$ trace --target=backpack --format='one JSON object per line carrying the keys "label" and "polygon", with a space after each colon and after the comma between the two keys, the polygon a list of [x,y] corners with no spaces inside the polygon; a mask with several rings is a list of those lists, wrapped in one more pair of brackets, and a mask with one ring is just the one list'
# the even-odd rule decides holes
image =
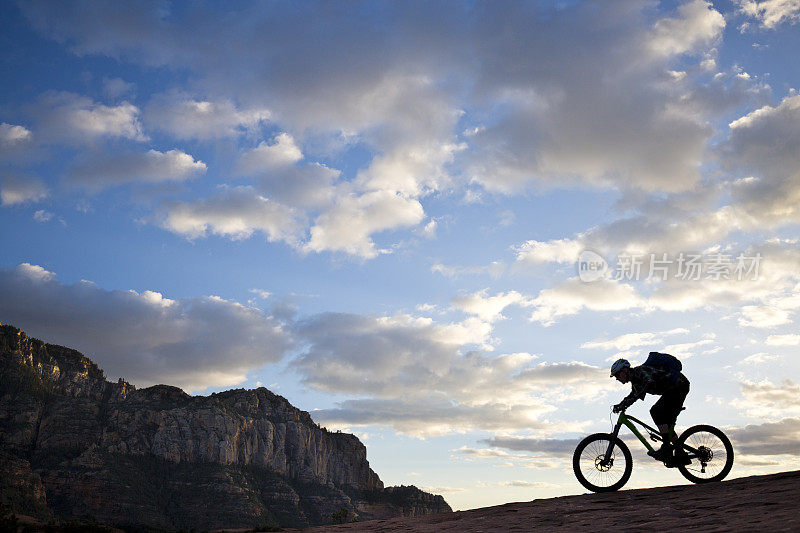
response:
{"label": "backpack", "polygon": [[677,381],[682,370],[682,363],[674,356],[669,354],[657,352],[650,352],[647,359],[643,364],[652,367],[666,371],[670,377],[673,384]]}

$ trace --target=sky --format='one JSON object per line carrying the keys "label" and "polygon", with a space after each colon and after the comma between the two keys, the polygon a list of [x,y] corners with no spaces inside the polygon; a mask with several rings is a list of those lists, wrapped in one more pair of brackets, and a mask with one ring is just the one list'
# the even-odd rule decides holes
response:
{"label": "sky", "polygon": [[[443,495],[455,510],[585,492],[571,473],[570,455],[581,436],[610,429],[609,408],[629,392],[607,374],[615,358],[641,363],[652,349],[679,356],[692,387],[677,429],[704,422],[726,429],[738,452],[732,477],[800,468],[800,233],[800,0],[477,2],[107,2],[1,2],[0,8],[0,322],[17,326],[32,336],[79,349],[101,366],[110,380],[122,377],[140,387],[167,382],[199,395],[236,387],[268,387],[330,429],[353,432],[366,444],[371,465],[387,485],[412,484]],[[647,460],[636,442],[631,488],[685,482],[678,474]],[[652,395],[628,411],[648,421]]]}

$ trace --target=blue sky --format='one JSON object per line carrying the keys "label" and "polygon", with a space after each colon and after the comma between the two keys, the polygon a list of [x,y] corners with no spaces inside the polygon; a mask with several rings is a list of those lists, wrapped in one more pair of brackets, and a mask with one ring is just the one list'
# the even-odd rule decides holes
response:
{"label": "blue sky", "polygon": [[[800,422],[797,311],[800,307],[800,125],[798,0],[710,2],[688,1],[414,3],[8,2],[1,5],[0,172],[0,319],[35,336],[81,349],[115,379],[122,376],[140,387],[167,381],[199,395],[234,387],[268,386],[327,427],[355,432],[366,443],[371,464],[387,484],[414,484],[442,494],[457,509],[581,492],[568,461],[576,437],[608,428],[608,409],[628,392],[608,378],[607,368],[617,356],[641,362],[648,350],[668,350],[682,358],[693,387],[679,425],[707,422],[726,427],[740,450],[734,476],[797,468]],[[586,282],[578,276],[577,258],[584,249],[598,253],[610,266],[604,278]],[[631,486],[681,482],[674,474],[639,460]],[[699,256],[704,268],[699,280],[680,280],[680,254]],[[635,279],[622,278],[614,268],[635,255],[645,273]],[[758,275],[736,279],[736,257],[758,260]],[[665,253],[670,266],[664,279],[648,272]],[[646,417],[650,399],[633,410]],[[715,262],[727,275],[710,275]]]}

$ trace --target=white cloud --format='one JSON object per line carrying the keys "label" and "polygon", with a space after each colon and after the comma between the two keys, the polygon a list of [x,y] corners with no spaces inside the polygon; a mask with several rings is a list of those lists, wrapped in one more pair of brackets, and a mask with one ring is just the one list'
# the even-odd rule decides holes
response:
{"label": "white cloud", "polygon": [[586,342],[581,345],[581,348],[610,350],[627,351],[635,347],[661,345],[664,341],[665,337],[680,334],[688,334],[689,330],[685,328],[676,328],[671,330],[659,332],[652,332],[632,333],[624,334],[609,340],[598,340]]}
{"label": "white cloud", "polygon": [[[370,317],[358,315],[326,313],[298,321],[294,335],[309,347],[292,365],[307,386],[320,391],[357,395],[361,398],[342,402],[333,408],[315,411],[315,418],[342,425],[389,425],[401,432],[417,436],[434,435],[478,429],[509,430],[527,427],[546,430],[548,425],[540,416],[555,409],[548,402],[566,397],[592,397],[609,385],[605,371],[582,363],[536,363],[537,357],[527,353],[491,355],[469,350],[470,346],[486,341],[492,327],[473,318],[457,324],[437,324],[430,319],[399,315],[388,317]],[[479,324],[484,324],[484,331],[478,336],[474,332]]]}
{"label": "white cloud", "polygon": [[770,346],[795,346],[800,345],[800,335],[796,334],[781,334],[779,335],[770,335],[767,337],[766,344]]}
{"label": "white cloud", "polygon": [[417,233],[427,239],[432,239],[436,237],[436,232],[438,224],[437,219],[430,219],[427,224],[418,231]]}
{"label": "white cloud", "polygon": [[[283,203],[304,208],[318,208],[329,206],[338,193],[334,183],[339,176],[340,172],[323,164],[307,162],[299,164],[305,157],[291,134],[284,132],[275,136],[271,144],[262,141],[259,145],[243,153],[236,164],[235,173],[240,177],[249,177],[256,178],[259,191],[266,195]],[[349,191],[345,190],[338,194],[345,194]]]}
{"label": "white cloud", "polygon": [[750,364],[755,365],[759,365],[773,361],[780,360],[779,356],[767,353],[761,352],[759,353],[753,354],[741,360],[737,364],[743,365]]}
{"label": "white cloud", "polygon": [[99,154],[84,158],[72,167],[69,173],[69,180],[92,190],[98,190],[108,187],[132,183],[157,183],[173,181],[186,181],[206,172],[207,168],[206,164],[177,149],[161,152],[152,149],[146,152]]}
{"label": "white cloud", "polygon": [[709,338],[703,339],[699,341],[668,345],[663,348],[663,351],[682,359],[693,357],[701,350],[706,350],[701,353],[705,353],[710,350],[706,347],[709,345],[714,344],[714,336],[712,333]]}
{"label": "white cloud", "polygon": [[730,137],[723,145],[724,164],[733,172],[756,178],[743,182],[733,190],[735,201],[741,212],[738,216],[744,220],[751,219],[750,229],[773,228],[800,220],[800,95],[790,94],[776,106],[764,106],[730,123]]}
{"label": "white cloud", "polygon": [[490,322],[505,318],[502,313],[505,308],[511,305],[518,305],[525,306],[530,305],[530,301],[521,294],[515,291],[510,291],[506,293],[501,293],[494,296],[487,296],[488,288],[471,295],[457,297],[452,299],[452,305],[463,312],[475,315],[483,321]]}
{"label": "white cloud", "polygon": [[284,241],[291,244],[296,244],[302,227],[298,214],[293,209],[258,195],[251,187],[238,187],[226,189],[214,196],[193,202],[177,202],[165,204],[157,218],[162,228],[191,239],[204,237],[209,233],[237,240],[249,238],[256,231],[264,233],[269,241]]}
{"label": "white cloud", "polygon": [[213,101],[198,99],[180,91],[175,91],[153,97],[145,109],[144,118],[146,124],[151,128],[166,132],[179,139],[191,139],[208,140],[236,136],[253,129],[270,118],[270,112],[264,108],[240,109],[231,101],[224,99]]}
{"label": "white cloud", "polygon": [[554,239],[556,240],[544,241],[529,240],[515,248],[517,255],[517,261],[523,263],[534,264],[550,262],[565,263],[573,263],[577,260],[580,253],[584,250],[584,246],[579,240],[573,239]]}
{"label": "white cloud", "polygon": [[376,233],[386,230],[416,225],[424,219],[424,211],[419,201],[390,191],[374,191],[358,195],[339,196],[334,206],[320,215],[316,220],[310,231],[311,236],[304,249],[308,251],[340,251],[366,259],[373,258],[389,251],[377,248],[371,236]]}
{"label": "white cloud", "polygon": [[50,221],[54,216],[54,214],[45,210],[37,210],[34,214],[34,219],[38,222],[44,223]]}
{"label": "white cloud", "polygon": [[268,299],[270,298],[272,294],[268,291],[262,290],[264,289],[260,289],[252,288],[254,289],[249,289],[249,292],[256,295],[259,298],[264,299]]}
{"label": "white cloud", "polygon": [[36,134],[40,132],[45,140],[70,144],[81,142],[89,142],[105,138],[123,138],[143,142],[149,138],[143,133],[139,117],[139,108],[125,101],[115,106],[109,106],[93,101],[89,98],[66,92],[50,92],[43,95],[31,111],[37,125]]}
{"label": "white cloud", "polygon": [[37,202],[48,196],[49,192],[47,188],[41,180],[30,177],[24,177],[12,175],[4,175],[0,184],[0,203],[3,207],[33,202]]}
{"label": "white cloud", "polygon": [[797,445],[800,440],[800,418],[787,418],[777,421],[751,425],[726,431],[735,445],[735,449],[743,454],[760,456],[767,455],[800,455],[800,449]]}
{"label": "white cloud", "polygon": [[576,278],[571,278],[550,289],[543,289],[532,301],[532,305],[535,309],[531,316],[531,320],[539,322],[546,326],[553,324],[559,317],[575,314],[585,309],[596,311],[616,311],[644,307],[646,302],[631,285],[603,279],[590,283],[585,283]]}
{"label": "white cloud", "polygon": [[731,401],[732,405],[742,410],[749,416],[765,420],[775,421],[788,416],[800,416],[800,384],[786,378],[778,385],[767,379],[759,381],[742,380],[739,384],[741,389],[742,397]]}
{"label": "white cloud", "polygon": [[[705,2],[698,1],[682,4],[675,16],[656,19],[652,32],[641,28],[649,23],[640,10],[643,4],[623,3],[603,6],[603,26],[597,24],[595,11],[578,8],[549,17],[547,26],[532,32],[523,12],[506,24],[505,31],[518,32],[514,47],[493,43],[492,51],[505,54],[506,58],[494,57],[496,68],[486,67],[487,75],[500,82],[484,81],[509,113],[496,112],[491,124],[470,139],[477,149],[468,170],[472,179],[493,190],[513,191],[532,181],[557,184],[588,183],[593,185],[667,191],[689,190],[697,182],[705,144],[712,131],[701,118],[708,109],[698,108],[681,85],[690,81],[663,83],[672,55],[686,52],[697,55],[708,50],[725,25],[722,17]],[[592,53],[584,56],[572,50],[574,46],[586,50],[586,44],[573,37],[591,28]],[[527,62],[518,47],[542,51],[547,60]],[[525,26],[530,35],[521,35]],[[630,53],[616,53],[623,48]]]}
{"label": "white cloud", "polygon": [[256,175],[299,162],[303,157],[302,152],[291,135],[284,132],[275,137],[272,144],[262,142],[256,147],[246,152],[242,155],[238,164],[238,172],[245,175]]}
{"label": "white cloud", "polygon": [[555,457],[571,457],[580,439],[543,439],[539,437],[503,436],[496,436],[482,441],[494,448],[503,448],[514,451],[525,451]]}
{"label": "white cloud", "polygon": [[752,306],[743,306],[741,309],[741,315],[738,320],[739,325],[744,326],[763,328],[772,328],[792,322],[788,311],[771,306],[762,305]]}
{"label": "white cloud", "polygon": [[210,386],[221,387],[234,385],[244,381],[248,373],[266,364],[280,360],[291,345],[291,338],[280,322],[259,310],[213,296],[172,300],[152,291],[107,291],[85,281],[70,285],[60,283],[54,274],[39,266],[24,263],[12,270],[0,271],[0,315],[4,324],[11,324],[47,341],[76,348],[95,361],[112,377],[121,376],[140,386],[162,383],[174,384],[189,390],[198,391]]}
{"label": "white cloud", "polygon": [[438,273],[449,278],[456,278],[467,275],[476,275],[487,274],[494,278],[498,278],[507,271],[507,267],[505,263],[501,261],[494,261],[487,266],[450,266],[437,262],[431,266],[431,272]]}
{"label": "white cloud", "polygon": [[14,146],[29,141],[32,137],[31,131],[23,126],[10,124],[3,122],[5,123],[0,123],[0,146],[4,147],[9,146]]}
{"label": "white cloud", "polygon": [[[552,288],[544,289],[532,300],[535,310],[531,318],[546,325],[551,324],[561,316],[574,315],[584,310],[611,311],[634,309],[650,312],[655,310],[668,311],[683,311],[691,309],[735,307],[737,312],[743,312],[743,324],[777,324],[800,306],[800,253],[794,240],[771,239],[742,252],[742,257],[749,258],[759,257],[757,276],[750,274],[739,276],[735,273],[736,254],[731,254],[732,272],[729,279],[714,279],[705,274],[696,280],[682,280],[675,277],[675,260],[666,281],[624,283],[613,279],[603,279],[585,284],[576,276],[561,282]],[[647,278],[649,264],[645,263],[641,270],[641,278]],[[744,261],[745,270],[751,262]]]}
{"label": "white cloud", "polygon": [[721,38],[725,23],[724,17],[714,9],[713,4],[705,0],[689,0],[678,7],[678,17],[660,19],[654,26],[652,39],[649,44],[653,53],[666,56],[686,53],[707,46],[717,39]]}
{"label": "white cloud", "polygon": [[132,94],[135,89],[135,84],[126,81],[120,78],[115,78],[103,77],[103,91],[105,96],[113,100],[117,99],[123,96]]}
{"label": "white cloud", "polygon": [[738,10],[747,16],[757,20],[762,26],[769,29],[773,29],[785,22],[796,24],[800,19],[800,0],[736,0],[738,6]]}
{"label": "white cloud", "polygon": [[283,165],[274,167],[270,170],[263,168],[260,172],[253,174],[256,178],[256,186],[260,192],[280,202],[306,209],[317,209],[329,206],[337,196],[345,195],[349,193],[346,187],[338,190],[334,184],[339,176],[339,171],[318,163],[307,163],[299,165]]}
{"label": "white cloud", "polygon": [[[311,4],[287,11],[281,4],[223,16],[211,5],[193,6],[191,27],[146,6],[86,6],[80,16],[68,7],[31,2],[21,8],[37,29],[81,54],[96,54],[189,71],[209,94],[222,93],[242,107],[222,112],[218,101],[183,96],[172,109],[193,117],[209,115],[209,125],[224,115],[219,132],[242,123],[241,110],[269,108],[275,122],[290,131],[352,138],[374,154],[359,174],[359,190],[388,190],[415,197],[450,187],[461,175],[494,190],[514,190],[532,181],[560,185],[565,181],[651,190],[685,190],[695,184],[705,145],[711,134],[705,113],[684,88],[694,80],[664,80],[676,53],[706,60],[725,22],[707,2],[696,1],[681,5],[674,13],[660,12],[649,2],[613,2],[598,10],[590,3],[572,3],[566,6],[481,4],[456,6],[393,4],[384,15],[364,11],[356,18],[350,9],[322,10]],[[202,44],[197,42],[196,28],[204,27]],[[419,23],[439,19],[439,26]],[[172,130],[193,130],[193,125]]]}

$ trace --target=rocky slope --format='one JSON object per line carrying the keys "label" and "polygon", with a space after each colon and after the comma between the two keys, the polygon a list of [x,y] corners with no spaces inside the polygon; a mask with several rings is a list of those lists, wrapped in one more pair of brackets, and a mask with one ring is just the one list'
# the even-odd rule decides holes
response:
{"label": "rocky slope", "polygon": [[86,519],[126,528],[203,529],[273,525],[300,527],[331,522],[333,516],[363,519],[451,512],[443,497],[427,494],[414,487],[384,488],[377,474],[370,469],[364,445],[352,434],[330,432],[313,422],[308,413],[294,408],[287,400],[263,388],[232,390],[208,396],[193,396],[165,384],[139,390],[121,379],[113,384],[94,363],[75,350],[43,343],[10,326],[0,326],[0,500],[11,504],[16,512],[41,518]]}
{"label": "rocky slope", "polygon": [[447,514],[414,518],[395,518],[335,526],[323,526],[312,528],[304,533],[346,532],[350,531],[439,533],[444,532],[530,531],[565,532],[643,532],[654,531],[754,532],[800,532],[800,514],[797,503],[800,499],[800,471],[735,479],[712,484],[675,486],[621,491],[614,493],[579,495],[514,503]]}

